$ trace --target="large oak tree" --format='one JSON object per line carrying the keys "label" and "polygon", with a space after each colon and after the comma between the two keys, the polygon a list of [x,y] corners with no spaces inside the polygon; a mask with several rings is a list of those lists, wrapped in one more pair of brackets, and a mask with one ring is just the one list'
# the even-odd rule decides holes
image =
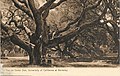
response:
{"label": "large oak tree", "polygon": [[[63,54],[67,54],[71,56],[72,58],[72,54],[67,51],[66,51],[73,42],[77,40],[80,34],[88,28],[95,26],[102,28],[103,28],[108,31],[108,32],[112,37],[117,47],[118,45],[118,23],[119,11],[118,13],[119,7],[118,8],[117,5],[116,0],[88,0],[90,1],[84,0],[85,1],[79,0],[75,0],[79,7],[83,9],[80,9],[80,12],[78,12],[76,17],[73,21],[73,18],[71,22],[70,20],[63,29],[57,30],[55,31],[55,35],[58,37],[50,38],[49,36],[50,34],[54,34],[49,32],[50,30],[49,26],[47,23],[47,17],[48,17],[51,10],[56,8],[56,7],[61,5],[64,3],[69,3],[69,0],[59,0],[58,2],[54,2],[57,0],[46,0],[46,1],[41,7],[37,8],[36,8],[35,4],[35,0],[12,0],[12,1],[17,8],[27,15],[27,17],[29,17],[31,21],[31,22],[35,25],[31,27],[35,27],[34,31],[33,31],[29,28],[27,28],[31,26],[31,24],[28,25],[28,27],[24,24],[18,25],[19,21],[16,21],[13,17],[13,16],[16,11],[16,10],[13,12],[9,10],[12,14],[12,15],[8,23],[9,25],[12,23],[14,23],[15,27],[24,31],[25,31],[26,34],[29,40],[28,41],[30,42],[26,42],[19,37],[18,32],[17,32],[7,25],[1,21],[0,22],[2,30],[4,30],[8,34],[10,39],[13,44],[17,45],[22,48],[28,53],[29,57],[29,63],[32,64],[41,64],[41,57],[46,56],[46,52],[48,48],[51,48],[56,46],[60,52],[61,51]],[[65,47],[64,48],[62,52],[59,45],[60,43],[65,43]],[[109,14],[111,15],[111,19],[106,18],[106,14],[107,15]],[[95,17],[94,18],[92,14],[91,16],[91,11],[93,13]],[[66,31],[67,33],[62,35],[62,36],[59,34],[65,33]],[[2,18],[2,14],[0,14],[1,19]],[[111,27],[107,24],[111,24]],[[69,30],[72,29],[72,31]]]}

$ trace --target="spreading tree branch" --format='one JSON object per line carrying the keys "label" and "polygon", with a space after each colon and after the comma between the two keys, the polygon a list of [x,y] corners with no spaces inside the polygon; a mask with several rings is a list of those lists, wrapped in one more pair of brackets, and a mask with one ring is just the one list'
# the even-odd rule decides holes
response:
{"label": "spreading tree branch", "polygon": [[25,0],[18,0],[19,2],[24,3],[24,4],[28,9],[27,1]]}
{"label": "spreading tree branch", "polygon": [[42,14],[42,12],[51,6],[55,0],[48,0],[47,3],[46,3],[42,6],[39,8],[39,13]]}
{"label": "spreading tree branch", "polygon": [[83,9],[83,10],[80,16],[73,21],[73,22],[68,23],[66,27],[63,29],[57,32],[57,34],[61,33],[69,29],[71,25],[72,25],[78,22],[77,26],[79,26],[80,22],[83,21],[84,17],[85,19],[85,15],[89,10],[94,9],[98,6],[99,6],[102,0],[98,0],[100,1],[96,2],[96,4],[89,6]]}
{"label": "spreading tree branch", "polygon": [[108,4],[106,4],[106,6],[103,11],[101,15],[96,19],[90,22],[87,22],[83,24],[81,24],[81,26],[77,28],[77,29],[72,32],[68,33],[68,34],[61,37],[59,37],[49,41],[49,44],[46,45],[49,47],[51,47],[59,44],[69,40],[74,37],[78,35],[80,34],[78,33],[80,33],[87,28],[99,23],[100,19],[106,14],[108,6]]}
{"label": "spreading tree branch", "polygon": [[[14,32],[10,35],[9,36],[9,37],[12,43],[14,43],[14,44],[19,46],[24,49],[25,49],[25,51],[29,52],[27,53],[31,52],[30,46],[25,43],[23,42],[25,41],[23,41],[19,38],[18,37]],[[9,27],[5,26],[2,22],[1,24],[1,30],[2,28],[5,32],[9,33],[7,32],[12,31]]]}
{"label": "spreading tree branch", "polygon": [[53,3],[50,7],[50,9],[53,9],[60,5],[62,3],[68,0],[61,0],[57,3]]}
{"label": "spreading tree branch", "polygon": [[15,6],[20,9],[24,12],[30,17],[33,19],[33,17],[29,9],[23,5],[21,5],[18,1],[14,0],[12,0]]}

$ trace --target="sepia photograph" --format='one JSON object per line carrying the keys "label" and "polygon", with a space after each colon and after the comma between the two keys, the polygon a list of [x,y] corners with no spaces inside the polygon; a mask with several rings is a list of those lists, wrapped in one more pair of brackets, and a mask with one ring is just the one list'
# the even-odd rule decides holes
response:
{"label": "sepia photograph", "polygon": [[36,67],[34,68],[60,67],[64,68],[65,67],[72,67],[76,68],[85,67],[109,67],[116,68],[119,66],[120,62],[120,0],[0,0],[0,38],[1,42],[0,53],[0,64],[4,67],[30,68]]}

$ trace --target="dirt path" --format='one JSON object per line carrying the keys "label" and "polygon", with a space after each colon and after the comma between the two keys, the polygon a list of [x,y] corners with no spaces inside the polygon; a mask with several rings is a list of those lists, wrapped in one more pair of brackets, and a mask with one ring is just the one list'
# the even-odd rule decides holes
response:
{"label": "dirt path", "polygon": [[[87,62],[72,62],[58,61],[54,61],[53,66],[54,67],[117,67],[117,65],[113,64],[106,63],[105,61],[101,60],[95,60],[97,61]],[[30,65],[28,63],[28,57],[8,57],[8,59],[1,59],[1,63],[4,64],[3,67],[40,67],[42,66]]]}

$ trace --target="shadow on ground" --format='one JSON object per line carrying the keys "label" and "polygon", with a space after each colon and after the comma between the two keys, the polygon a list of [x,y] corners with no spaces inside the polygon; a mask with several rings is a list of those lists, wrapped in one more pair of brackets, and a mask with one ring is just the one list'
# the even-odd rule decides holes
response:
{"label": "shadow on ground", "polygon": [[50,66],[47,65],[43,66],[33,65],[29,65],[28,61],[28,57],[7,57],[9,58],[1,59],[1,63],[4,64],[3,67],[115,67],[119,66],[116,64],[112,64],[111,61],[101,60],[96,60],[90,61],[92,60],[88,61],[77,61],[73,59],[74,60],[70,60],[66,59],[68,60],[64,59],[54,59],[53,64]]}

